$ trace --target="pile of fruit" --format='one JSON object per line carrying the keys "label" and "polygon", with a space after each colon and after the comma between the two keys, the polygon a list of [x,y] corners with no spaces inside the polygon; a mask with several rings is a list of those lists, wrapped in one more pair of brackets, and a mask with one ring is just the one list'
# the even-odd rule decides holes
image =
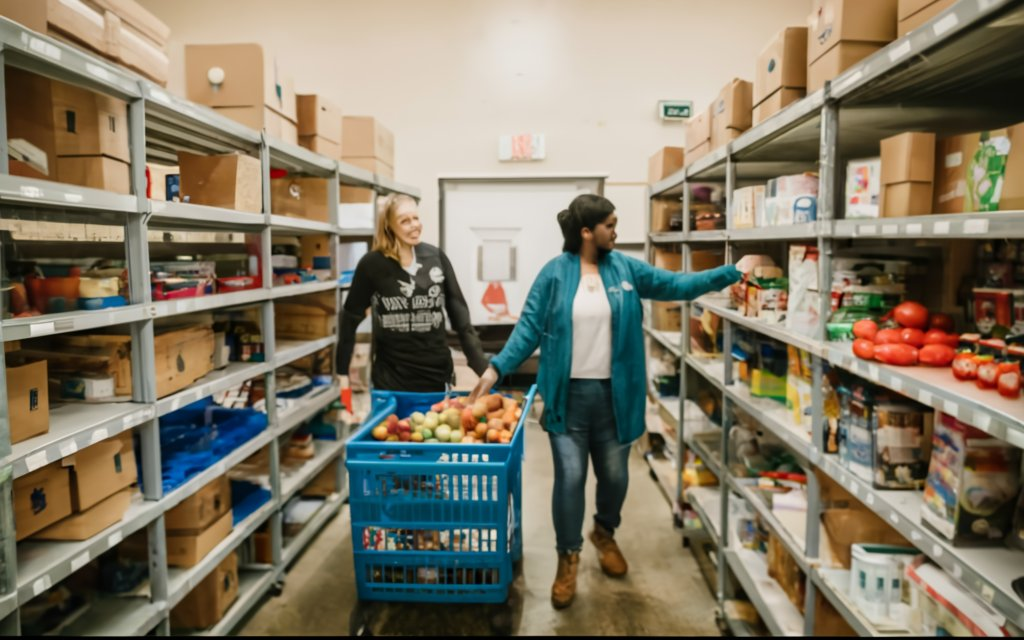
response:
{"label": "pile of fruit", "polygon": [[402,420],[394,413],[372,429],[371,436],[378,441],[430,443],[494,443],[509,444],[522,415],[522,409],[514,399],[497,394],[491,394],[478,399],[470,406],[466,406],[460,399],[454,398],[437,403],[426,413],[417,411]]}
{"label": "pile of fruit", "polygon": [[921,303],[907,301],[897,305],[890,313],[883,317],[881,325],[870,319],[858,320],[853,326],[854,339],[853,348],[854,354],[861,359],[878,361],[884,364],[904,366],[924,365],[938,367],[947,367],[953,362],[960,337],[953,331],[953,321],[949,315],[941,313],[930,314]]}

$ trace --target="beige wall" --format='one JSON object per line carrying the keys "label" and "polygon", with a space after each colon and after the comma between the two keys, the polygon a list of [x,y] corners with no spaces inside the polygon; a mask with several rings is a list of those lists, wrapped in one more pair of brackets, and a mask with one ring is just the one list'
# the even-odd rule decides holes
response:
{"label": "beige wall", "polygon": [[[283,69],[292,71],[299,93],[325,93],[348,114],[374,114],[396,134],[396,179],[421,188],[426,240],[437,242],[438,176],[526,174],[532,175],[607,174],[610,196],[625,219],[620,234],[625,241],[642,241],[643,192],[648,157],[661,146],[682,144],[683,124],[660,122],[655,111],[659,99],[691,99],[698,110],[706,106],[730,77],[752,78],[756,54],[780,27],[804,24],[811,0],[139,0],[172,28],[170,89],[183,95],[183,46],[187,43],[258,42],[275,50]],[[498,136],[518,132],[546,133],[547,160],[529,163],[502,163],[497,160]]]}

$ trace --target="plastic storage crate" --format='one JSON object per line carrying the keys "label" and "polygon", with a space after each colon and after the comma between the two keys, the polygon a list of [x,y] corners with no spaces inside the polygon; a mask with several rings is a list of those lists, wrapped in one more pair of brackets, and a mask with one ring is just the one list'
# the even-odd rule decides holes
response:
{"label": "plastic storage crate", "polygon": [[425,411],[446,396],[442,393],[407,393],[373,392],[371,413],[346,447],[346,465],[349,474],[350,506],[355,572],[359,597],[363,600],[494,603],[505,602],[513,576],[513,565],[522,557],[522,468],[525,423],[535,395],[535,386],[524,397],[521,415],[510,444],[475,444],[382,442],[372,439],[371,430],[391,413],[404,417],[415,411]]}

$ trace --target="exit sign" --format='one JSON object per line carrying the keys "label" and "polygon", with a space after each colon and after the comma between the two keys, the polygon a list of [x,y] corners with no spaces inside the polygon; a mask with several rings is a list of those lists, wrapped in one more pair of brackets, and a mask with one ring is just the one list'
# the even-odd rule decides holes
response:
{"label": "exit sign", "polygon": [[692,101],[673,101],[665,100],[658,103],[659,114],[662,120],[678,120],[689,119],[692,114]]}

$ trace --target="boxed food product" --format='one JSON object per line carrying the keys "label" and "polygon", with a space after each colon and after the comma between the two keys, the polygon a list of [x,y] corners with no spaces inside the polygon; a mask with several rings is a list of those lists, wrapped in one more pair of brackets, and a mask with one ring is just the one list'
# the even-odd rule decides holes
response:
{"label": "boxed food product", "polygon": [[262,177],[259,159],[236,153],[211,156],[205,156],[179,151],[178,156],[180,171],[180,197],[183,202],[225,208],[243,212],[262,213]]}
{"label": "boxed food product", "polygon": [[768,181],[765,190],[765,226],[793,224],[814,221],[817,217],[817,199],[819,180],[816,174],[806,173],[797,175],[783,176]]}
{"label": "boxed food product", "polygon": [[811,358],[809,353],[791,345],[787,345],[788,365],[786,404],[793,417],[793,423],[802,426],[809,434],[812,426],[812,388],[813,374]]}
{"label": "boxed food product", "polygon": [[219,622],[238,597],[239,580],[238,575],[238,553],[232,552],[209,574],[172,609],[170,616],[171,624],[174,629],[205,629]]}
{"label": "boxed food product", "polygon": [[881,193],[881,157],[853,160],[847,163],[845,198],[845,219],[878,218],[880,213],[879,208]]}
{"label": "boxed food product", "polygon": [[45,433],[49,432],[49,403],[48,364],[46,360],[31,361],[12,354],[7,356],[6,380],[8,414],[10,433],[10,442],[14,444]]}
{"label": "boxed food product", "polygon": [[789,292],[788,296],[786,322],[787,328],[796,333],[810,337],[815,336],[819,324],[820,314],[820,293],[818,275],[818,248],[814,245],[790,245],[789,251],[788,272]]}
{"label": "boxed food product", "polygon": [[684,162],[684,149],[681,147],[673,147],[669,146],[661,149],[649,158],[648,184],[653,184],[665,178],[682,169]]}
{"label": "boxed food product", "polygon": [[758,56],[752,96],[753,105],[758,105],[782,89],[804,89],[806,85],[807,57],[807,27],[786,27],[778,32]]}
{"label": "boxed food product", "polygon": [[924,493],[920,520],[956,545],[1000,545],[1011,529],[1017,495],[1021,488],[1021,450],[960,421],[942,412],[934,428],[931,457]]}
{"label": "boxed food product", "polygon": [[765,185],[748,186],[734,190],[732,200],[733,205],[732,222],[733,228],[739,229],[744,228],[752,228],[759,226],[763,218],[765,191]]}
{"label": "boxed food product", "polygon": [[938,141],[937,150],[934,205],[936,213],[955,213],[981,211],[1014,210],[1024,208],[1024,125],[1018,124],[1004,129],[947,137]]}
{"label": "boxed food product", "polygon": [[16,540],[20,541],[72,514],[69,471],[58,462],[54,462],[18,478],[13,481],[13,499]]}
{"label": "boxed food product", "polygon": [[890,545],[857,543],[852,545],[852,564],[850,573],[849,592],[860,609],[874,624],[880,624],[905,621],[909,615],[908,605],[903,602],[903,584],[905,569],[920,553],[916,548]]}
{"label": "boxed food product", "polygon": [[1010,635],[1005,617],[971,592],[958,580],[927,560],[923,555],[906,567],[906,582],[909,586],[909,626],[911,633],[920,637],[1005,637]]}

